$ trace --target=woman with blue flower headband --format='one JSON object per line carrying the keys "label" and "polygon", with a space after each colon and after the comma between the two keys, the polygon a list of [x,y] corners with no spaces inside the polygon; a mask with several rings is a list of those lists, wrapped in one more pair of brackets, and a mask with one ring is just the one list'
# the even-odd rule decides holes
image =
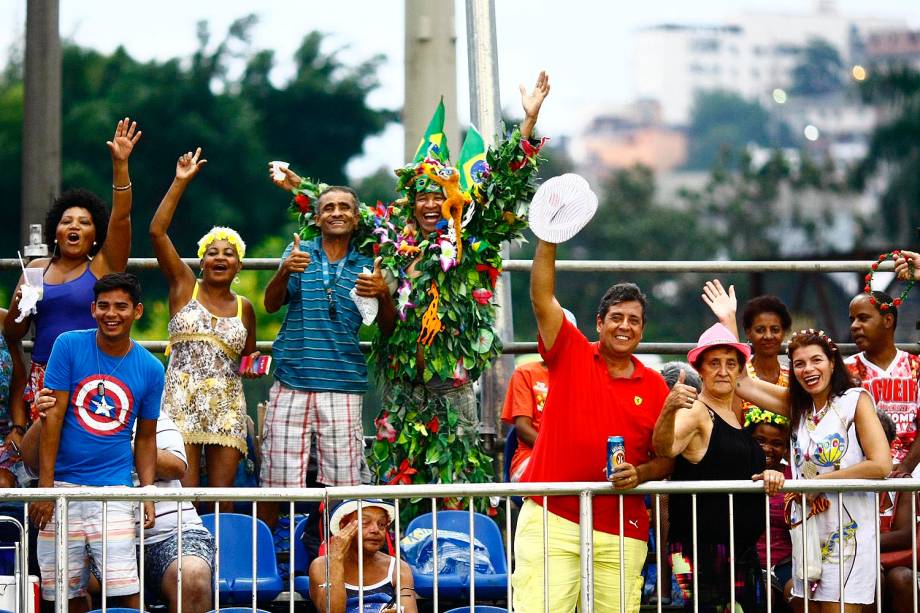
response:
{"label": "woman with blue flower headband", "polygon": [[183,435],[188,461],[188,469],[181,483],[188,488],[198,486],[200,477],[200,456],[204,447],[208,472],[208,485],[212,487],[232,486],[240,459],[246,452],[246,407],[241,378],[262,376],[253,367],[239,368],[245,355],[247,364],[256,362],[256,320],[251,302],[231,291],[231,285],[241,269],[247,246],[239,234],[231,228],[214,227],[198,241],[198,255],[201,261],[201,278],[197,279],[191,268],[182,261],[167,232],[182,194],[189,183],[206,163],[199,148],[179,157],[174,180],[150,223],[150,237],[159,266],[169,283],[169,361],[161,407],[172,418]]}

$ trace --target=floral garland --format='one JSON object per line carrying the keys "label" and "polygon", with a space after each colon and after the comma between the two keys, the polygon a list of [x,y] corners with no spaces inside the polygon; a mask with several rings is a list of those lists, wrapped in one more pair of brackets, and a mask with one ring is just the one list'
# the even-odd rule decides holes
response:
{"label": "floral garland", "polygon": [[890,259],[893,260],[900,256],[901,250],[896,250],[880,255],[877,261],[872,264],[870,272],[865,277],[864,293],[868,295],[870,303],[877,307],[880,311],[884,312],[890,309],[897,309],[903,302],[914,285],[913,274],[913,265],[912,261],[908,261],[909,272],[908,279],[903,290],[899,296],[889,301],[879,301],[872,293],[871,284],[874,274],[878,269],[880,264]]}
{"label": "floral garland", "polygon": [[774,425],[781,428],[788,428],[790,425],[790,420],[785,416],[753,406],[746,412],[744,426],[747,427],[758,424],[763,424]]}
{"label": "floral garland", "polygon": [[[502,267],[501,243],[523,237],[528,203],[536,190],[535,177],[542,142],[527,141],[516,128],[497,148],[488,150],[482,182],[471,192],[473,212],[464,218],[465,226],[459,232],[443,219],[429,236],[421,236],[414,221],[411,202],[405,201],[374,207],[374,237],[367,241],[374,255],[382,259],[381,267],[397,281],[397,319],[394,331],[385,339],[379,332],[373,343],[372,358],[391,393],[375,422],[378,429],[369,464],[381,483],[487,482],[492,480],[491,458],[481,450],[477,431],[462,432],[458,427],[459,412],[445,397],[432,393],[424,403],[411,395],[418,382],[439,382],[457,387],[478,379],[502,349],[501,339],[495,334],[494,290]],[[417,170],[407,167],[397,171],[399,189],[406,189]],[[424,338],[419,333],[430,329],[432,310],[437,316],[440,326],[435,333]],[[485,498],[476,502],[483,510],[494,512]],[[462,258],[457,259],[456,234],[462,240]]]}

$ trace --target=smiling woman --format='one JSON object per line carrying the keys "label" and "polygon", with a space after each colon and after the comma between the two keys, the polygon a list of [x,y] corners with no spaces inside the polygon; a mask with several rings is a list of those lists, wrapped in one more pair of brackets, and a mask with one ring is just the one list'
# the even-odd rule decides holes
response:
{"label": "smiling woman", "polygon": [[[29,284],[38,291],[40,298],[34,314],[19,314],[19,307],[24,279],[20,279],[10,306],[11,317],[6,317],[4,333],[10,345],[14,368],[10,399],[10,412],[13,430],[6,436],[19,444],[26,426],[36,418],[35,414],[27,415],[26,404],[32,404],[37,393],[43,386],[44,370],[56,338],[64,332],[97,326],[90,312],[95,281],[111,272],[124,271],[131,247],[131,229],[132,187],[128,169],[128,160],[142,133],[128,117],[118,122],[112,140],[106,143],[111,153],[113,172],[113,207],[110,215],[104,202],[93,193],[80,189],[70,190],[60,195],[46,214],[45,229],[47,239],[53,238],[52,257],[33,260],[28,268],[42,269],[41,282],[32,279]],[[30,369],[26,372],[20,342],[34,322],[35,336]]]}
{"label": "smiling woman", "polygon": [[[232,292],[230,286],[242,268],[246,246],[239,234],[230,228],[216,227],[200,238],[198,255],[201,260],[201,278],[197,280],[191,268],[182,261],[167,232],[181,197],[189,183],[207,162],[199,149],[182,154],[177,161],[175,178],[151,221],[150,236],[159,265],[169,284],[170,321],[168,327],[170,342],[170,357],[161,407],[175,422],[185,441],[188,468],[182,482],[185,487],[199,486],[202,448],[206,456],[209,487],[231,487],[242,454],[246,453],[246,407],[241,377],[259,377],[252,365],[255,358],[256,322],[253,307],[248,300]],[[248,357],[247,367],[241,367],[244,356]]]}

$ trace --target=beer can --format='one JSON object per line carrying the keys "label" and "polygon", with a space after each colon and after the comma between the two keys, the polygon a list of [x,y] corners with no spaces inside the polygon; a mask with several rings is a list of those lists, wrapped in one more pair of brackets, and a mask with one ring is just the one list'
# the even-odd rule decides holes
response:
{"label": "beer can", "polygon": [[617,466],[626,462],[625,449],[625,439],[621,436],[608,436],[606,455],[607,460],[606,471],[608,479],[612,476]]}

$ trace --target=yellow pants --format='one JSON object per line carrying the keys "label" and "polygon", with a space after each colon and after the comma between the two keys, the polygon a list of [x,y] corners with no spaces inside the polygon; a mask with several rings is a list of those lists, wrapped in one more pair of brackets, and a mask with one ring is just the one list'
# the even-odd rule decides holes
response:
{"label": "yellow pants", "polygon": [[[543,508],[527,499],[519,515],[514,544],[515,568],[512,577],[514,611],[521,613],[543,613],[546,609],[544,602],[544,573]],[[553,613],[567,613],[574,610],[580,598],[580,536],[579,525],[552,513],[548,513],[548,560],[549,575],[548,588],[549,610]],[[619,536],[594,530],[593,535],[594,557],[594,611],[620,613],[620,567]],[[643,581],[641,571],[647,556],[648,548],[647,542],[631,538],[624,538],[626,612],[639,612]]]}

